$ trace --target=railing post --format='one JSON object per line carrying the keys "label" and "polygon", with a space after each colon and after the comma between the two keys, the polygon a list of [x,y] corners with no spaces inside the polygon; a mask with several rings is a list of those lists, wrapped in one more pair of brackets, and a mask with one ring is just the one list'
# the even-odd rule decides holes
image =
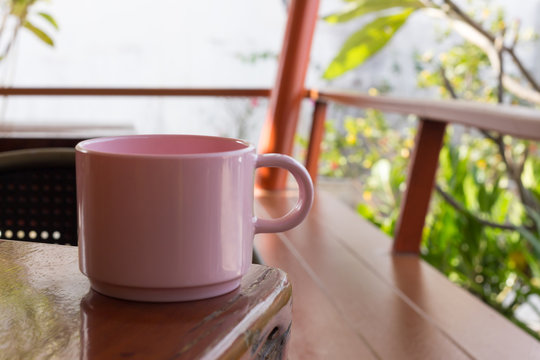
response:
{"label": "railing post", "polygon": [[[279,61],[277,78],[271,94],[266,120],[262,131],[258,151],[262,153],[267,153],[271,152],[292,155],[295,135],[301,103],[305,93],[304,84],[309,61],[311,45],[316,22],[318,18],[319,0],[292,0],[289,5],[289,11],[286,29]],[[283,169],[269,168],[264,168],[257,171],[257,185],[262,188],[272,190],[285,188],[287,174]]]}
{"label": "railing post", "polygon": [[324,134],[324,126],[327,110],[327,103],[323,101],[317,100],[314,107],[312,118],[312,123],[306,158],[305,165],[315,185],[316,183],[318,172],[319,161],[321,150],[321,145]]}
{"label": "railing post", "polygon": [[434,186],[439,156],[443,143],[446,126],[446,122],[435,121],[427,119],[420,119],[416,141],[408,171],[407,184],[401,206],[399,218],[397,222],[396,227],[393,249],[393,253],[409,253],[418,254],[420,249],[424,224]]}

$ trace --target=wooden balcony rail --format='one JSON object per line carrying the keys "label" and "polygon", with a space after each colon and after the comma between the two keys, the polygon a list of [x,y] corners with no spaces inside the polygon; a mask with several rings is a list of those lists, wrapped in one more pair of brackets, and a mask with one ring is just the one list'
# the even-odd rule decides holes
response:
{"label": "wooden balcony rail", "polygon": [[[179,96],[208,97],[270,97],[271,89],[241,88],[224,88],[220,89],[216,88],[81,88],[59,87],[0,87],[0,96],[128,96],[168,96],[175,97]],[[307,90],[304,96],[308,96]]]}
{"label": "wooden balcony rail", "polygon": [[[318,162],[320,155],[320,145],[323,138],[325,117],[328,103],[333,102],[361,108],[371,108],[386,112],[417,115],[420,119],[415,148],[412,155],[400,217],[397,224],[393,251],[400,253],[418,253],[423,228],[433,187],[438,161],[438,157],[447,123],[453,123],[506,134],[525,139],[540,140],[540,112],[533,109],[515,106],[495,105],[453,100],[449,101],[383,96],[373,96],[356,92],[325,90],[305,89],[301,92],[302,98],[309,98],[315,101],[310,138],[306,160],[306,166],[315,183],[318,172]],[[271,89],[225,88],[88,88],[44,88],[2,87],[0,91],[0,95],[7,96],[118,96],[223,97],[270,97],[272,93]],[[32,146],[50,141],[51,140],[33,140]],[[7,150],[11,145],[7,143],[0,146],[0,150]],[[270,188],[274,188],[280,180],[270,181]],[[296,130],[296,124],[289,124],[290,129]],[[62,139],[63,143],[70,144],[68,140]]]}
{"label": "wooden balcony rail", "polygon": [[[246,97],[269,97],[271,93],[271,89],[241,88],[128,88],[94,88],[48,87],[0,87],[0,96],[41,96],[66,97],[76,96],[109,97],[113,96],[120,97],[202,97],[227,97],[231,98]],[[54,138],[44,137],[34,137],[22,139],[18,137],[9,137],[3,138],[0,142],[0,151],[7,151],[17,149],[43,147],[73,147],[82,139],[81,137],[73,138],[73,135],[65,134],[60,134],[56,132],[57,136]],[[305,91],[304,96],[308,96],[308,91]]]}
{"label": "wooden balcony rail", "polygon": [[454,123],[486,130],[491,130],[525,139],[540,140],[540,111],[534,109],[517,106],[488,104],[467,101],[453,100],[428,100],[413,98],[382,96],[372,96],[356,92],[334,91],[319,91],[311,90],[310,97],[314,100],[333,102],[364,108],[371,108],[386,112],[391,112],[403,114],[414,114],[421,118],[441,122]]}
{"label": "wooden balcony rail", "polygon": [[[370,108],[382,111],[418,115],[419,122],[415,145],[408,171],[407,184],[396,229],[393,247],[394,253],[411,253],[418,254],[424,225],[434,184],[439,154],[442,144],[447,123],[459,124],[490,131],[495,131],[525,139],[540,140],[540,111],[516,106],[494,105],[460,101],[427,100],[381,96],[372,96],[358,93],[333,91],[312,91],[310,97],[318,103],[325,102],[334,102],[362,108]],[[321,115],[315,110],[313,117],[313,126],[309,148],[312,153],[322,138],[324,120],[320,119]],[[316,177],[318,156],[308,156],[307,168],[311,171],[312,178]]]}

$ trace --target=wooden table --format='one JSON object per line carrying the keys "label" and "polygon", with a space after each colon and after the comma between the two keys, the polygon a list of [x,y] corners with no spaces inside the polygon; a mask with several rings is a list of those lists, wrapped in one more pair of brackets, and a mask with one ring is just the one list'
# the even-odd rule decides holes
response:
{"label": "wooden table", "polygon": [[240,288],[228,294],[207,300],[181,303],[154,304],[118,300],[101,295],[90,289],[88,280],[78,269],[77,247],[0,240],[0,359],[33,359],[37,358],[74,359],[158,359],[271,358],[286,358],[287,345],[291,324],[292,290],[285,273],[277,269],[254,264],[243,280]]}

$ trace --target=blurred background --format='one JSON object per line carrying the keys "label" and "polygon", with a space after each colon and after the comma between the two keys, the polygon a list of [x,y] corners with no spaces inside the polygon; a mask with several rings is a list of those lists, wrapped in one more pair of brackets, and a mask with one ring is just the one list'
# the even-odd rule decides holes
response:
{"label": "blurred background", "polygon": [[[0,31],[0,86],[26,87],[167,87],[272,88],[287,15],[287,0],[201,0],[111,1],[97,0],[3,1]],[[306,83],[307,88],[353,89],[363,93],[438,99],[452,98],[539,108],[540,104],[540,0],[454,0],[410,0],[377,2],[372,0],[322,0]],[[422,257],[456,283],[468,289],[537,338],[540,333],[540,173],[539,146],[535,143],[452,125],[441,153],[439,174],[422,245]],[[264,98],[226,99],[154,97],[4,97],[0,99],[0,132],[4,136],[34,136],[46,134],[56,136],[140,133],[191,133],[238,137],[256,143],[264,120],[267,102]],[[406,169],[414,141],[416,119],[369,110],[361,111],[333,105],[329,112],[320,167],[320,187],[325,186],[388,234],[393,233],[405,184]],[[307,100],[301,114],[296,155],[302,159],[313,105]]]}
{"label": "blurred background", "polygon": [[[282,0],[266,0],[262,1],[232,0],[225,2],[216,0],[192,1],[157,0],[151,3],[139,0],[104,1],[100,0],[21,1],[31,4],[28,19],[55,43],[52,47],[32,31],[24,27],[19,30],[7,56],[0,61],[0,83],[5,86],[58,87],[271,87],[274,81],[287,12],[287,2]],[[110,131],[131,129],[136,132],[170,132],[211,133],[257,140],[266,105],[265,101],[251,100],[224,101],[220,100],[159,98],[20,98],[1,99],[0,115],[2,131],[35,131],[46,127],[79,129],[88,125],[101,125]],[[324,16],[344,10],[348,3],[340,0],[322,0],[320,8],[321,20],[317,25],[306,86],[311,87],[325,87],[352,88],[363,91],[373,88],[391,89],[393,93],[423,97],[426,90],[418,88],[415,73],[415,54],[435,53],[458,36],[440,39],[446,25],[444,21],[420,12],[412,14],[404,26],[375,58],[333,80],[323,79],[323,74],[347,37],[362,24],[374,19],[372,15],[337,24],[324,21]],[[502,6],[508,19],[520,19],[522,29],[538,30],[540,26],[540,2],[536,0],[506,1],[491,1],[491,7]],[[520,46],[519,53],[536,75],[540,76],[540,62],[534,60],[540,53],[539,43]],[[15,21],[11,17],[2,28],[0,44],[4,46],[13,39]],[[50,14],[58,28],[40,14]],[[3,1],[5,13],[11,2]],[[485,1],[476,2],[483,6]]]}

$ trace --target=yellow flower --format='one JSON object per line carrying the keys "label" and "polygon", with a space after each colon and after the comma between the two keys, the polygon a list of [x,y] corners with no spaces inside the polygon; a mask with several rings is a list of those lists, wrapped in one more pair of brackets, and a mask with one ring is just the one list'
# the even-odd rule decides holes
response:
{"label": "yellow flower", "polygon": [[485,169],[487,165],[487,162],[483,159],[479,159],[476,164],[477,164],[477,166],[481,169]]}
{"label": "yellow flower", "polygon": [[377,89],[375,88],[371,88],[368,90],[368,94],[371,96],[377,96],[379,93]]}
{"label": "yellow flower", "polygon": [[369,201],[372,199],[372,194],[371,192],[366,190],[366,191],[363,192],[363,196],[364,200]]}
{"label": "yellow flower", "polygon": [[372,162],[368,159],[367,159],[363,161],[362,164],[366,169],[368,169],[372,166]]}
{"label": "yellow flower", "polygon": [[[527,264],[525,257],[521,252],[513,251],[515,252],[510,253],[509,256],[509,264],[510,268],[514,268],[518,269],[522,271],[526,268]],[[508,284],[508,280],[506,285],[511,286],[511,284]]]}
{"label": "yellow flower", "polygon": [[404,143],[405,147],[409,149],[413,147],[414,143],[414,140],[411,138],[407,138],[409,139],[406,139]]}

